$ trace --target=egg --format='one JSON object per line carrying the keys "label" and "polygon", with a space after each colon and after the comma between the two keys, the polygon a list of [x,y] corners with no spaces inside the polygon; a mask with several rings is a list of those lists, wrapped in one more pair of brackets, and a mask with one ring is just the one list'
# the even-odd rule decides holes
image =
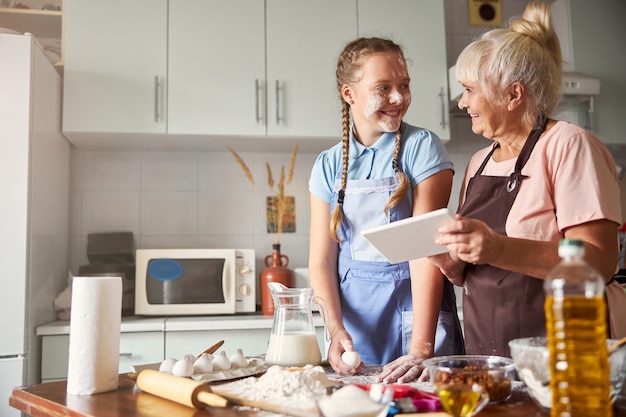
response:
{"label": "egg", "polygon": [[160,372],[168,373],[172,373],[172,369],[174,365],[177,361],[175,358],[167,358],[160,364],[159,369]]}
{"label": "egg", "polygon": [[343,362],[350,366],[354,367],[358,366],[361,362],[361,358],[359,354],[355,351],[347,351],[342,354],[341,358]]}
{"label": "egg", "polygon": [[226,355],[226,351],[221,351],[220,354],[216,355],[213,359],[213,369],[216,370],[227,370],[231,368],[231,363]]}
{"label": "egg", "polygon": [[238,367],[242,368],[247,366],[248,362],[246,358],[243,353],[243,352],[242,348],[238,349],[236,353],[232,354],[229,359],[233,367]]}
{"label": "egg", "polygon": [[199,357],[201,358],[196,359],[193,365],[195,373],[207,373],[213,371],[213,355],[204,353]]}
{"label": "egg", "polygon": [[172,369],[172,375],[182,377],[188,377],[194,374],[194,369],[193,365],[189,360],[185,359],[181,359],[175,363]]}

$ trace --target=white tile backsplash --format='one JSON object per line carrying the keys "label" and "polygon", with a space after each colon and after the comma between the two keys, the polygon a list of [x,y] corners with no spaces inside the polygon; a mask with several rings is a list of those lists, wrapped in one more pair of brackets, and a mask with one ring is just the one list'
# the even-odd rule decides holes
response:
{"label": "white tile backsplash", "polygon": [[140,155],[136,152],[90,152],[82,155],[82,185],[85,190],[140,190],[141,170]]}
{"label": "white tile backsplash", "polygon": [[142,190],[194,191],[197,189],[198,179],[198,165],[196,155],[192,153],[178,152],[167,153],[165,152],[150,152],[142,156],[141,185]]}
{"label": "white tile backsplash", "polygon": [[130,231],[137,235],[140,231],[140,196],[138,192],[128,191],[104,191],[87,190],[82,193],[83,214],[81,235],[96,232],[105,232]]}
{"label": "white tile backsplash", "polygon": [[197,231],[199,235],[248,235],[252,236],[254,234],[253,213],[250,209],[253,204],[253,193],[220,191],[216,192],[204,191],[198,195],[198,226]]}
{"label": "white tile backsplash", "polygon": [[[232,154],[226,150],[223,152],[206,152],[198,154],[199,168],[199,190],[203,191],[207,190],[213,192],[223,190],[229,192],[242,191],[240,192],[251,193],[255,187],[247,178],[243,170],[237,162]],[[239,152],[234,149],[251,171],[254,165],[253,153]],[[253,179],[257,185],[258,175]]]}
{"label": "white tile backsplash", "polygon": [[159,235],[172,236],[193,236],[197,235],[198,217],[198,197],[196,192],[174,191],[146,191],[141,193],[141,227],[140,234],[147,236]]}

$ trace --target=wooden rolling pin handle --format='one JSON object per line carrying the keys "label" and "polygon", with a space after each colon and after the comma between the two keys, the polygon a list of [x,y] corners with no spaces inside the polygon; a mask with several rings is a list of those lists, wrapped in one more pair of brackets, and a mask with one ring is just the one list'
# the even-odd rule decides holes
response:
{"label": "wooden rolling pin handle", "polygon": [[228,401],[225,398],[211,392],[209,391],[201,390],[193,397],[201,404],[196,405],[194,400],[194,405],[198,408],[202,408],[206,405],[216,407],[225,407],[228,405]]}
{"label": "wooden rolling pin handle", "polygon": [[151,369],[145,369],[138,374],[137,381],[137,386],[144,392],[188,406],[202,409],[206,406],[220,407],[224,407],[229,404],[226,399],[216,394],[211,392],[211,388],[206,384],[187,378],[178,377]]}

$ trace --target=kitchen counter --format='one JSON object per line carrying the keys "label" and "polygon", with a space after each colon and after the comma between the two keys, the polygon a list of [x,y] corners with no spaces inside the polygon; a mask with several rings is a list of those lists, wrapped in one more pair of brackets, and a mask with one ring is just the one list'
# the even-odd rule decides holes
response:
{"label": "kitchen counter", "polygon": [[[128,374],[120,374],[118,390],[89,396],[70,395],[66,391],[66,381],[62,381],[15,388],[9,400],[11,406],[33,417],[58,417],[62,416],[83,417],[160,417],[164,416],[175,417],[268,417],[276,414],[244,407],[212,408],[203,410],[193,409],[140,391]],[[477,417],[545,417],[546,415],[535,405],[522,385],[516,385],[510,399],[501,404],[488,405]],[[626,417],[626,398],[622,398],[616,403],[614,417]],[[366,377],[349,377],[345,382],[356,379],[367,380]],[[336,378],[329,369],[329,378]]]}

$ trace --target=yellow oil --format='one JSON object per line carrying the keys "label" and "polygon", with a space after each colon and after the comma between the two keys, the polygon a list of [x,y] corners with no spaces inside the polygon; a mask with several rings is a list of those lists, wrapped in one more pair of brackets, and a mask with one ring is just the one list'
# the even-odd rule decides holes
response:
{"label": "yellow oil", "polygon": [[437,384],[436,388],[442,407],[451,415],[455,417],[469,417],[474,415],[478,407],[483,406],[483,391],[481,387],[477,387],[469,384]]}
{"label": "yellow oil", "polygon": [[603,296],[586,297],[581,295],[564,297],[562,302],[556,302],[553,296],[548,295],[546,299],[547,338],[550,355],[551,387],[553,395],[551,413],[551,417],[612,417],[612,408],[609,396],[610,392],[610,372],[606,342],[606,309]]}

